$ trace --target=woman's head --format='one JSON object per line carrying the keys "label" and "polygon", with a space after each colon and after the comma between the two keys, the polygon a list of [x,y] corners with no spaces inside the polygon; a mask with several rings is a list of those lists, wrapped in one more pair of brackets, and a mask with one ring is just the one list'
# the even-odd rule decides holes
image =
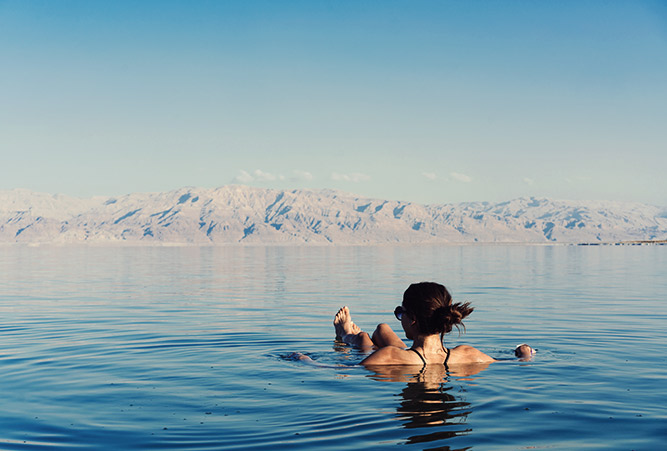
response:
{"label": "woman's head", "polygon": [[453,327],[463,326],[462,320],[474,310],[469,303],[452,303],[452,298],[449,292],[443,285],[432,282],[423,282],[410,285],[404,294],[402,305],[409,315],[413,317],[421,334],[428,335],[439,333],[443,335],[451,331]]}

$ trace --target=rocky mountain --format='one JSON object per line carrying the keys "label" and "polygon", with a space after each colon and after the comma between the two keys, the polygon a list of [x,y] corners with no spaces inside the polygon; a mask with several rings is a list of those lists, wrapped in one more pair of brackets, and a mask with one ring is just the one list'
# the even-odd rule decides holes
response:
{"label": "rocky mountain", "polygon": [[330,190],[275,190],[232,185],[215,189],[187,188],[161,193],[138,193],[112,198],[99,197],[84,199],[19,190],[0,191],[0,243],[125,243],[214,245],[223,244],[349,244],[510,242],[533,243],[596,243],[638,240],[667,240],[667,209],[643,204],[593,201],[582,202],[562,201],[540,198],[522,198],[500,203],[479,202],[436,205],[423,205],[407,202],[365,198]]}

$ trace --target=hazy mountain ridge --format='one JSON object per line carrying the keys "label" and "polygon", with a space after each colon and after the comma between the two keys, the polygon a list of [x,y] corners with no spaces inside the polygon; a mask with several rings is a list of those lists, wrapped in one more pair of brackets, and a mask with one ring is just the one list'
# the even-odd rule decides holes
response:
{"label": "hazy mountain ridge", "polygon": [[423,205],[407,202],[366,198],[330,190],[280,190],[231,185],[215,189],[187,188],[161,193],[137,193],[113,198],[99,197],[84,199],[19,190],[0,191],[0,243],[154,243],[229,244],[242,243],[273,244],[282,243],[305,244],[462,243],[472,242],[585,243],[667,239],[667,211],[663,208],[637,203],[590,201],[575,202],[536,198],[521,198],[499,203],[479,202],[436,205]]}

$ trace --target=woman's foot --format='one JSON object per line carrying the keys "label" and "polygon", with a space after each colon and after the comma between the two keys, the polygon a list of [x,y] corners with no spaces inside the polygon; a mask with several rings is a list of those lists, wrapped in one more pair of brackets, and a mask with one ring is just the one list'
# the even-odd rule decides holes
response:
{"label": "woman's foot", "polygon": [[334,318],[333,324],[334,324],[337,339],[343,339],[347,335],[357,335],[363,331],[351,320],[351,317],[348,306],[343,306],[337,313]]}

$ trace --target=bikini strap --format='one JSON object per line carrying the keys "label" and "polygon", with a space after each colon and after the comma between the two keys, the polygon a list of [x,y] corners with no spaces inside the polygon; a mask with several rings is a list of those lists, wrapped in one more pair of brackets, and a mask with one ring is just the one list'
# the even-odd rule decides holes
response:
{"label": "bikini strap", "polygon": [[413,348],[410,348],[407,350],[415,352],[420,358],[423,362],[424,368],[426,365],[427,364],[425,359],[417,350]]}
{"label": "bikini strap", "polygon": [[[448,364],[448,360],[451,354],[451,350],[445,347],[446,354],[447,354],[443,364],[448,372],[449,371]],[[409,348],[408,350],[414,352],[419,356],[423,363],[424,367],[425,368],[427,364],[425,359],[420,352],[413,348]]]}

